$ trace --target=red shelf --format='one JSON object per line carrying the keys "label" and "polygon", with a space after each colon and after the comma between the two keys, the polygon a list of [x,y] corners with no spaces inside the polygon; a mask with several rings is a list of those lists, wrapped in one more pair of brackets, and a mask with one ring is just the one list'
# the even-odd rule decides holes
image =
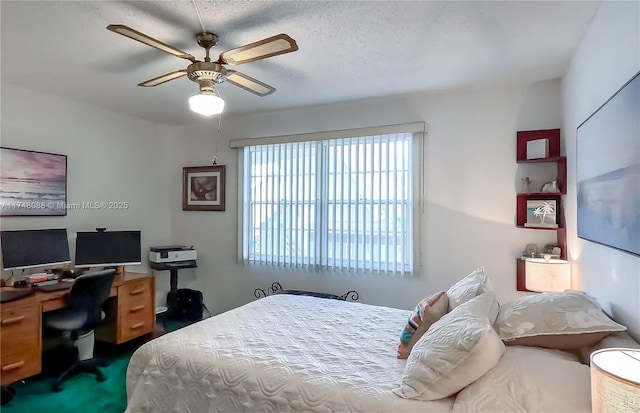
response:
{"label": "red shelf", "polygon": [[541,227],[531,226],[517,225],[518,228],[528,229],[543,230],[550,230],[555,231],[559,229],[561,227]]}
{"label": "red shelf", "polygon": [[532,292],[526,288],[525,265],[525,260],[518,258],[516,263],[517,265],[517,291]]}
{"label": "red shelf", "polygon": [[561,192],[531,192],[529,193],[518,193],[517,196],[525,196],[530,198],[531,199],[539,199],[535,197],[540,197],[540,199],[544,199],[546,197],[557,197],[565,194]]}
{"label": "red shelf", "polygon": [[516,198],[516,226],[524,228],[531,228],[548,230],[549,229],[554,230],[558,228],[536,227],[526,227],[525,224],[527,221],[527,200],[546,200],[548,199],[556,201],[556,216],[559,227],[563,227],[564,223],[562,219],[563,215],[562,200],[562,195],[560,194],[553,195],[549,193],[537,194],[519,194]]}
{"label": "red shelf", "polygon": [[[560,157],[560,129],[546,129],[545,130],[517,131],[516,162],[553,162],[551,159]],[[548,139],[548,152],[547,157],[535,159],[527,159],[527,142],[540,139]]]}
{"label": "red shelf", "polygon": [[[551,231],[556,231],[556,243],[561,249],[561,259],[567,260],[567,248],[565,223],[562,205],[562,196],[566,194],[567,186],[567,162],[566,157],[560,155],[560,129],[545,129],[547,130],[517,131],[516,154],[516,163],[557,163],[557,174],[558,192],[545,192],[517,193],[516,198],[516,227],[525,229]],[[526,208],[528,200],[546,200],[544,199],[555,200],[557,208],[556,213],[558,228],[525,226],[527,213]],[[527,142],[539,139],[548,139],[548,157],[527,160]],[[517,291],[527,291],[526,286],[525,261],[518,257],[516,266],[517,286]]]}
{"label": "red shelf", "polygon": [[554,157],[541,158],[533,159],[527,159],[517,160],[517,163],[545,163],[556,162],[560,161],[564,158],[566,158],[563,156],[558,156]]}
{"label": "red shelf", "polygon": [[[516,163],[556,163],[557,167],[557,174],[556,174],[558,186],[562,195],[566,194],[567,187],[566,183],[567,169],[567,161],[565,156],[557,156],[559,157],[547,158],[536,159],[530,160],[520,160]],[[540,193],[531,193],[530,195],[536,195]],[[545,192],[540,194],[546,194]]]}

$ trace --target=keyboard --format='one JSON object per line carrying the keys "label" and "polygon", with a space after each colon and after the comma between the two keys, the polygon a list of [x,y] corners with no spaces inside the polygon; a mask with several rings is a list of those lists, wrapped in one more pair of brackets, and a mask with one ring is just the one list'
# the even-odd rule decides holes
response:
{"label": "keyboard", "polygon": [[33,287],[36,291],[47,292],[55,291],[64,290],[70,289],[73,284],[74,283],[68,282],[57,282],[59,283],[40,286],[35,286]]}
{"label": "keyboard", "polygon": [[9,290],[5,290],[0,292],[0,302],[5,303],[3,302],[8,302],[19,299],[26,296],[33,294],[34,290],[30,288],[20,288],[22,289]]}

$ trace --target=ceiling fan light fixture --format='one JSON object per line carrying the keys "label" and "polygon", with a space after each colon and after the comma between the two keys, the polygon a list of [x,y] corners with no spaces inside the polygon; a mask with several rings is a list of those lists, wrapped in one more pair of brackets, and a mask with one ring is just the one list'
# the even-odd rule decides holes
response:
{"label": "ceiling fan light fixture", "polygon": [[224,100],[214,92],[208,91],[201,91],[200,93],[189,98],[189,106],[192,111],[200,115],[208,117],[220,114],[224,110],[225,104]]}
{"label": "ceiling fan light fixture", "polygon": [[106,28],[113,32],[129,38],[177,57],[192,61],[185,69],[174,71],[137,84],[141,87],[154,87],[185,76],[190,80],[199,84],[200,93],[189,98],[189,106],[192,111],[202,116],[209,117],[219,114],[224,110],[225,102],[217,92],[215,86],[226,81],[261,97],[269,95],[276,91],[274,87],[237,71],[226,69],[225,64],[239,65],[293,52],[299,50],[296,41],[288,35],[283,33],[221,53],[217,61],[211,61],[209,50],[217,44],[219,38],[216,34],[204,31],[204,27],[200,18],[203,32],[196,34],[197,44],[205,49],[205,55],[204,60],[198,60],[190,54],[124,25],[110,25]]}

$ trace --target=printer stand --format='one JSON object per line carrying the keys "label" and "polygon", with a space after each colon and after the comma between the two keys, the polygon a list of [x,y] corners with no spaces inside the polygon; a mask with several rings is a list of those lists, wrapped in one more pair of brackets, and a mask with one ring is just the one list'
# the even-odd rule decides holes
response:
{"label": "printer stand", "polygon": [[189,260],[187,261],[174,262],[162,263],[158,263],[150,262],[151,268],[158,270],[166,270],[170,271],[170,291],[173,292],[177,291],[178,287],[178,272],[180,269],[193,268],[197,268],[196,260]]}
{"label": "printer stand", "polygon": [[170,291],[173,292],[177,291],[178,281],[178,269],[171,269],[170,272]]}
{"label": "printer stand", "polygon": [[178,296],[178,271],[181,269],[192,268],[196,268],[197,251],[192,247],[188,247],[184,245],[169,245],[167,246],[157,246],[149,247],[149,259],[151,268],[158,270],[165,270],[170,271],[170,290],[167,294],[167,318],[171,319],[177,314],[179,309]]}
{"label": "printer stand", "polygon": [[178,304],[176,299],[178,290],[178,272],[180,269],[193,268],[197,268],[196,260],[190,260],[186,261],[167,263],[151,263],[151,268],[158,270],[168,270],[170,273],[170,290],[167,294],[166,305],[167,303],[167,319],[175,319],[178,313]]}

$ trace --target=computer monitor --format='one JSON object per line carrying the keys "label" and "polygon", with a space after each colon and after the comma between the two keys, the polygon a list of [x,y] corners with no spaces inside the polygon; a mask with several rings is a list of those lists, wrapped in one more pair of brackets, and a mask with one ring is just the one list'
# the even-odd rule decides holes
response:
{"label": "computer monitor", "polygon": [[110,231],[78,232],[76,240],[75,267],[80,268],[103,267],[110,267],[141,264],[141,231],[134,231]]}
{"label": "computer monitor", "polygon": [[43,267],[54,267],[71,263],[70,257],[67,231],[64,229],[11,230],[6,230],[0,231],[0,240],[2,255],[3,266],[4,270],[13,270]]}

